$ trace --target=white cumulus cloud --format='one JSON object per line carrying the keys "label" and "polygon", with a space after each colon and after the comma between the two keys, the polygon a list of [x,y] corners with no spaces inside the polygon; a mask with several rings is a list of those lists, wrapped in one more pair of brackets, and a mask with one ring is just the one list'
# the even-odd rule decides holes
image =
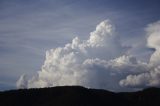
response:
{"label": "white cumulus cloud", "polygon": [[147,28],[146,27],[147,35],[147,43],[148,47],[156,49],[155,50],[155,52],[151,55],[150,60],[148,64],[149,68],[149,71],[144,73],[143,71],[142,73],[133,75],[131,74],[126,77],[127,78],[120,81],[120,85],[124,86],[137,87],[142,87],[157,86],[157,87],[160,86],[160,21],[157,22],[153,23],[154,24],[149,24]]}
{"label": "white cumulus cloud", "polygon": [[[100,23],[96,28],[95,31],[91,32],[89,38],[86,40],[82,40],[76,36],[72,41],[72,42],[67,44],[63,47],[59,47],[46,51],[46,58],[44,64],[41,69],[41,70],[36,73],[38,74],[32,77],[33,78],[26,80],[25,76],[21,76],[17,83],[17,88],[29,88],[50,87],[54,86],[73,85],[79,85],[87,87],[97,88],[117,91],[125,89],[125,87],[136,86],[134,87],[140,86],[144,86],[148,85],[159,86],[160,84],[158,80],[159,78],[159,69],[157,65],[159,61],[159,59],[155,61],[159,55],[157,51],[159,51],[159,39],[158,35],[160,30],[159,29],[159,22],[149,25],[147,29],[148,37],[148,46],[157,49],[151,57],[150,63],[141,62],[131,55],[127,54],[128,48],[123,46],[120,41],[120,36],[115,35],[115,28],[108,19]],[[150,64],[155,62],[156,66],[152,66],[154,65]],[[154,36],[156,37],[153,41]]]}

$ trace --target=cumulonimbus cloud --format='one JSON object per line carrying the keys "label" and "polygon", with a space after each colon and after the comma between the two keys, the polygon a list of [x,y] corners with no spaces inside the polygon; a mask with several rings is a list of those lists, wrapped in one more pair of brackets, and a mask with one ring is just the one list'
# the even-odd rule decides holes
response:
{"label": "cumulonimbus cloud", "polygon": [[150,85],[151,86],[160,86],[159,79],[159,70],[158,65],[159,60],[154,60],[158,58],[156,56],[160,57],[158,53],[160,53],[159,50],[160,44],[159,46],[160,37],[159,33],[160,31],[159,27],[160,23],[159,22],[152,24],[147,27],[148,39],[148,46],[156,49],[156,50],[151,57],[150,63],[141,62],[134,57],[126,53],[128,50],[128,48],[123,46],[119,40],[120,37],[115,34],[115,28],[108,19],[98,24],[95,31],[91,32],[89,38],[86,40],[82,40],[77,37],[74,38],[71,43],[66,44],[64,47],[60,47],[50,50],[46,52],[46,59],[42,67],[41,71],[38,71],[37,74],[30,79],[26,80],[25,75],[21,76],[17,83],[17,88],[33,88],[58,86],[69,85],[80,85],[82,86],[96,88],[112,90],[120,90],[126,87],[142,87]]}

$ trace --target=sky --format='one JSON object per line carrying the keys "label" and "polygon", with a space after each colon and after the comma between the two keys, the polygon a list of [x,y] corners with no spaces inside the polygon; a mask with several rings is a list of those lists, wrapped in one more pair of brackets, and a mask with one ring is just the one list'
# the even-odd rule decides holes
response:
{"label": "sky", "polygon": [[160,87],[160,59],[159,51],[160,45],[160,16],[159,12],[160,8],[160,0],[78,0],[80,1],[74,0],[0,0],[0,90],[7,90],[21,88],[33,88],[68,85],[80,85],[91,88],[105,89],[113,91],[131,91],[152,86]]}

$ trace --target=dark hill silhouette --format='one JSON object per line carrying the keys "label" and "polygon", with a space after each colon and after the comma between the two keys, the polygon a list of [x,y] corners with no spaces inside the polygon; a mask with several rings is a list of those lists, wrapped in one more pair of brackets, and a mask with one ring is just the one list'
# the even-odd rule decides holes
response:
{"label": "dark hill silhouette", "polygon": [[110,92],[105,90],[89,89],[83,87],[77,86],[64,86],[60,87],[45,88],[35,89],[28,89],[14,90],[2,92],[0,92],[0,106],[160,106],[160,88],[149,88],[142,91],[134,92],[128,92],[118,93]]}

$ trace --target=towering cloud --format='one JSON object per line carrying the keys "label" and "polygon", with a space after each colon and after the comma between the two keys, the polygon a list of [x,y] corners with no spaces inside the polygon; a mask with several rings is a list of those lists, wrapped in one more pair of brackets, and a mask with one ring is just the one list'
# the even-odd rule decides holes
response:
{"label": "towering cloud", "polygon": [[60,47],[50,50],[46,52],[46,59],[42,67],[41,71],[38,71],[37,74],[30,79],[26,80],[25,76],[21,76],[17,83],[17,87],[20,88],[51,87],[51,86],[74,85],[81,85],[86,87],[101,88],[111,90],[121,90],[127,87],[142,87],[150,85],[156,86],[160,86],[159,80],[160,76],[159,71],[160,68],[158,66],[160,61],[159,61],[160,39],[159,35],[160,30],[159,28],[160,22],[155,23],[148,26],[147,30],[148,36],[148,46],[157,49],[151,57],[150,63],[145,63],[138,60],[134,57],[130,55],[126,55],[128,48],[123,46],[119,40],[120,37],[115,35],[115,28],[108,19],[98,24],[95,31],[91,32],[89,38],[86,40],[82,40],[77,37],[74,38],[71,43],[66,44],[64,47]]}
{"label": "towering cloud", "polygon": [[147,42],[149,47],[154,48],[156,50],[153,54],[150,59],[150,64],[156,65],[160,65],[160,21],[157,22],[152,24],[151,25],[150,23],[146,29],[148,37]]}
{"label": "towering cloud", "polygon": [[126,78],[126,79],[120,81],[120,84],[123,86],[130,86],[135,87],[139,86],[141,87],[156,86],[160,86],[160,21],[156,22],[152,24],[149,24],[147,28],[146,27],[147,35],[147,43],[148,47],[156,49],[155,50],[155,52],[151,55],[150,60],[150,62],[148,64],[149,68],[148,72],[143,73],[142,71],[140,74],[132,75],[128,75]]}

